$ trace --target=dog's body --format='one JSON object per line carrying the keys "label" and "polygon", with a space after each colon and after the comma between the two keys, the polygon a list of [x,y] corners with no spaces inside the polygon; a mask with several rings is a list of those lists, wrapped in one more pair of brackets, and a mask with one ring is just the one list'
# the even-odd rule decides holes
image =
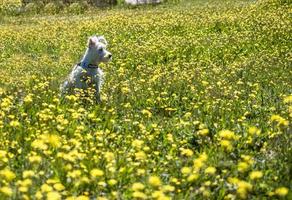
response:
{"label": "dog's body", "polygon": [[80,63],[74,66],[74,67],[66,81],[61,85],[61,93],[63,97],[66,94],[74,93],[76,89],[86,90],[89,88],[94,88],[95,97],[97,101],[101,101],[100,95],[100,91],[103,80],[103,71],[97,66],[102,62],[107,62],[111,60],[112,54],[106,50],[107,42],[103,36],[98,37],[94,36],[89,38],[88,47],[83,58]]}

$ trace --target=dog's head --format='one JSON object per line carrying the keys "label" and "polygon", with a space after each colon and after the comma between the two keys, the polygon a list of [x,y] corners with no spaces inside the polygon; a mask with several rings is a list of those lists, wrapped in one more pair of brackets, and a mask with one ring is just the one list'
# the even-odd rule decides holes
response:
{"label": "dog's head", "polygon": [[102,62],[107,62],[111,60],[112,58],[112,54],[108,51],[106,49],[108,43],[107,43],[106,39],[102,36],[93,36],[89,38],[88,43],[88,53],[89,53],[92,60],[93,60],[94,64],[98,64]]}

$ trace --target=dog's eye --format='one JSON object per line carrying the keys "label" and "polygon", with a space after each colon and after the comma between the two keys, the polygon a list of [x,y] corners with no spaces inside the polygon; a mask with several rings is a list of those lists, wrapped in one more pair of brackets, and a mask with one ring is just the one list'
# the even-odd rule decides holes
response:
{"label": "dog's eye", "polygon": [[98,51],[101,52],[104,50],[101,48],[99,48]]}

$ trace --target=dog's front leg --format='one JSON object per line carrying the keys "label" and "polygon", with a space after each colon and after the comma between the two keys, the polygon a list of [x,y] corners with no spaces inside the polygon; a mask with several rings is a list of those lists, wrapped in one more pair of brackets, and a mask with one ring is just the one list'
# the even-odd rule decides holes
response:
{"label": "dog's front leg", "polygon": [[94,97],[96,102],[99,103],[101,102],[100,87],[101,86],[100,83],[100,77],[97,75],[95,75],[93,79],[94,93]]}
{"label": "dog's front leg", "polygon": [[98,68],[97,73],[93,78],[94,85],[95,91],[95,100],[100,103],[102,101],[100,93],[102,84],[103,82],[103,71],[102,73],[101,69]]}
{"label": "dog's front leg", "polygon": [[72,85],[69,80],[65,80],[67,81],[63,81],[65,82],[61,84],[60,88],[61,94],[61,98],[64,98],[65,95],[69,93],[72,87]]}
{"label": "dog's front leg", "polygon": [[97,83],[96,85],[95,83],[95,95],[94,93],[95,101],[98,103],[102,102],[101,101],[100,88]]}

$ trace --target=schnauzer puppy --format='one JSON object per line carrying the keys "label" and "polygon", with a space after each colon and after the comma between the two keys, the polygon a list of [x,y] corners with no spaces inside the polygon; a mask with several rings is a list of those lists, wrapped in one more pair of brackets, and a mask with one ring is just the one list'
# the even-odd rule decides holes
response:
{"label": "schnauzer puppy", "polygon": [[76,64],[73,68],[66,81],[62,84],[60,88],[62,97],[66,94],[71,94],[76,92],[76,90],[86,90],[90,88],[94,88],[95,100],[99,102],[101,101],[100,92],[101,86],[103,82],[103,73],[99,66],[100,63],[110,61],[112,57],[112,54],[106,50],[107,42],[103,36],[93,36],[89,38],[88,43],[87,49],[84,56],[80,63]]}

